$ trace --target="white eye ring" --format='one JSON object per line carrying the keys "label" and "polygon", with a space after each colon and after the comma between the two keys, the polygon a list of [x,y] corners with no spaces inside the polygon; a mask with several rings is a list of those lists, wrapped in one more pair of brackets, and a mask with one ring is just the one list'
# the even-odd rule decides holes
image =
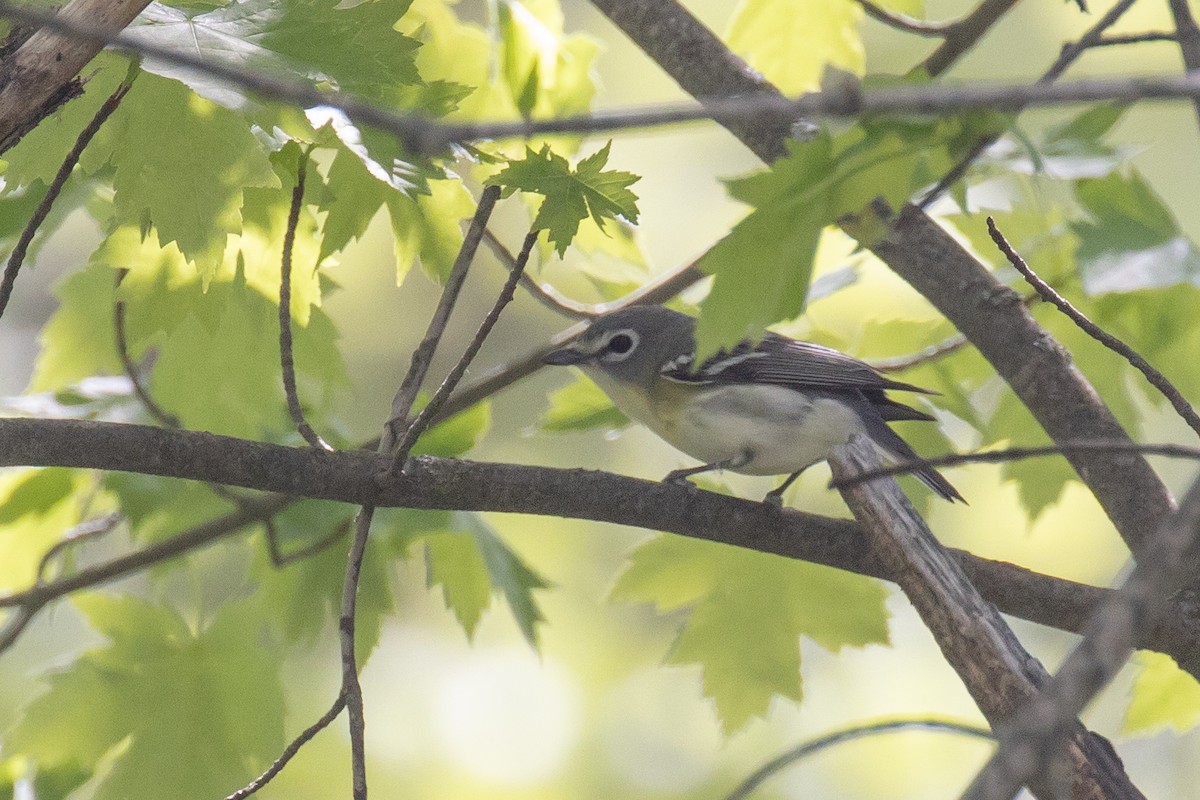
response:
{"label": "white eye ring", "polygon": [[639,335],[633,329],[622,329],[611,333],[605,339],[600,352],[600,360],[609,363],[622,361],[629,357],[636,349],[640,341]]}

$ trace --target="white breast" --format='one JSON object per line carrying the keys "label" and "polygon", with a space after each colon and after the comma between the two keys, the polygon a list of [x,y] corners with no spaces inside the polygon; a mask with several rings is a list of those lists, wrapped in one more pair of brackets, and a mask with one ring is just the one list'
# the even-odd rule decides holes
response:
{"label": "white breast", "polygon": [[750,461],[732,471],[754,475],[788,474],[827,458],[832,448],[847,441],[852,434],[863,430],[861,421],[854,411],[841,403],[825,398],[811,399],[793,390],[774,385],[708,387],[682,409],[661,409],[652,407],[641,393],[633,391],[596,370],[588,370],[589,374],[622,412],[646,425],[670,444],[706,465],[749,455]]}

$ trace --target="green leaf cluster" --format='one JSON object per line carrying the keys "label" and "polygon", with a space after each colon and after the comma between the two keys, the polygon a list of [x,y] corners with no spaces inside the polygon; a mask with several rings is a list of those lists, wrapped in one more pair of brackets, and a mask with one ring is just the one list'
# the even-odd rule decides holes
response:
{"label": "green leaf cluster", "polygon": [[627,188],[639,178],[629,172],[603,169],[608,160],[611,146],[610,142],[595,153],[582,159],[573,170],[566,159],[554,153],[548,145],[537,151],[527,147],[524,159],[510,159],[505,168],[488,180],[489,184],[503,186],[503,196],[508,196],[519,190],[539,194],[544,198],[532,225],[535,230],[545,229],[559,256],[563,256],[579,229],[580,223],[589,217],[601,231],[606,220],[622,217],[630,222],[637,222],[637,196]]}

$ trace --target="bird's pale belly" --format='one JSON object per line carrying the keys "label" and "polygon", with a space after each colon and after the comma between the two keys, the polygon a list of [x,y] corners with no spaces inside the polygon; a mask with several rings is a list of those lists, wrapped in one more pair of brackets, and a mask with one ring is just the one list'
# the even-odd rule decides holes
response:
{"label": "bird's pale belly", "polygon": [[730,470],[749,475],[774,475],[791,473],[827,458],[832,448],[847,441],[851,434],[864,430],[859,417],[850,407],[826,398],[810,398],[785,387],[767,386],[709,387],[703,395],[689,397],[689,402],[678,403],[692,387],[679,386],[680,396],[663,398],[651,407],[639,393],[624,391],[624,387],[595,374],[596,381],[624,413],[646,425],[671,445],[705,464],[750,459]]}

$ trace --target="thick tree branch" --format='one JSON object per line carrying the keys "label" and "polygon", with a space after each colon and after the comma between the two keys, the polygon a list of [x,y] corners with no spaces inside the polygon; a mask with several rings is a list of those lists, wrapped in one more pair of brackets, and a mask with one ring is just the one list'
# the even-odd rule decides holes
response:
{"label": "thick tree branch", "polygon": [[[413,458],[407,472],[382,488],[375,481],[388,459],[368,451],[329,452],[281,446],[210,434],[136,425],[68,420],[0,419],[0,466],[57,466],[110,470],[220,483],[279,494],[247,502],[243,507],[177,537],[0,600],[0,607],[14,607],[36,599],[43,604],[70,592],[124,576],[207,545],[247,525],[267,519],[298,497],[308,497],[361,505],[539,514],[601,521],[670,532],[822,564],[887,580],[890,574],[871,557],[857,523],[789,510],[781,512],[762,503],[599,472],[428,458]],[[961,566],[986,599],[1008,614],[1067,631],[1078,632],[1109,590],[1046,576],[1015,566],[952,551]],[[1200,614],[1182,599],[1153,631],[1144,631],[1139,646],[1173,655],[1183,668],[1200,678]]]}
{"label": "thick tree branch", "polygon": [[1194,483],[1177,512],[1168,517],[1148,543],[1145,552],[1121,589],[1111,594],[1089,622],[1083,637],[1042,692],[1027,702],[1001,736],[1000,747],[964,796],[973,800],[1008,800],[1045,767],[1047,753],[1053,751],[1092,697],[1109,682],[1127,660],[1140,633],[1162,616],[1169,596],[1194,578],[1200,563],[1200,479]]}
{"label": "thick tree branch", "polygon": [[[866,222],[862,229],[878,230],[879,221],[887,224],[887,233],[868,247],[927,298],[968,337],[1008,383],[1054,441],[1061,444],[1077,441],[1125,442],[1131,440],[1084,377],[1071,362],[1071,356],[1034,320],[1016,292],[1008,288],[924,213],[911,205],[897,215],[878,203],[872,210],[880,219]],[[1142,541],[1174,507],[1170,494],[1143,457],[1135,453],[1077,451],[1067,453],[1068,460],[1091,489],[1129,547],[1136,553]],[[852,231],[864,223],[861,219],[845,221]]]}
{"label": "thick tree branch", "polygon": [[[1175,36],[1179,45],[1186,72],[1191,76],[1200,71],[1200,28],[1192,14],[1188,0],[1167,0],[1176,27]],[[1195,98],[1192,102],[1198,117],[1200,117],[1200,98]]]}
{"label": "thick tree branch", "polygon": [[[786,99],[781,92],[735,54],[715,35],[678,3],[659,0],[593,0],[593,4],[640,47],[686,91],[703,104],[735,98],[760,97],[786,104]],[[722,109],[715,109],[712,117],[730,130],[749,148],[765,161],[770,162],[786,154],[785,141],[792,136],[797,115],[763,113],[754,118],[729,117]]]}
{"label": "thick tree branch", "polygon": [[[5,152],[61,104],[82,91],[75,75],[102,49],[103,41],[94,38],[88,39],[47,29],[34,33],[0,64],[0,153]],[[103,34],[114,33],[124,28],[149,4],[149,0],[72,0],[57,15],[64,22],[85,25]]]}
{"label": "thick tree branch", "polygon": [[[874,555],[886,566],[922,618],[943,653],[994,730],[1001,730],[1049,678],[1043,666],[1025,649],[992,605],[982,598],[974,586],[933,535],[893,479],[844,489],[842,494],[864,530]],[[1130,782],[1110,745],[1071,719],[1065,750],[1072,783],[1071,798],[1141,798],[1141,794]],[[836,448],[829,461],[836,479],[843,480],[880,466],[879,456],[865,437],[855,437],[846,445]],[[1055,782],[1040,772],[1030,784],[1037,797],[1064,797]]]}

